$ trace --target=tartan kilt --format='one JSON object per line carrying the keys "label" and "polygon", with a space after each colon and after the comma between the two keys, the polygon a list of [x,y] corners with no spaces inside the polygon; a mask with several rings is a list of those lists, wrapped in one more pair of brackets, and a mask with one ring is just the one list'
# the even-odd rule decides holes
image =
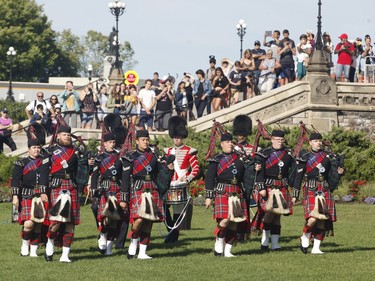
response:
{"label": "tartan kilt", "polygon": [[159,210],[161,215],[159,216],[160,220],[158,221],[164,221],[165,217],[163,202],[163,200],[161,199],[157,189],[155,183],[151,181],[142,181],[141,189],[137,190],[133,190],[133,188],[130,195],[130,223],[134,223],[135,219],[141,218],[139,215],[142,199],[142,194],[145,189],[151,189],[152,191],[152,199],[154,203]]}
{"label": "tartan kilt", "polygon": [[[278,180],[275,180],[273,186],[278,188],[282,194],[286,202],[289,207],[290,214],[288,215],[292,215],[293,214],[292,203],[291,197],[287,187],[280,185],[278,185],[282,182]],[[267,200],[263,200],[260,196],[257,196],[259,200],[259,204],[262,209],[263,212],[267,211],[266,210]],[[267,198],[268,198],[272,189],[272,187],[267,187]]]}
{"label": "tartan kilt", "polygon": [[[31,213],[32,203],[33,197],[29,198],[22,198],[20,203],[21,205],[21,209],[19,213],[19,216],[18,221],[20,225],[23,225],[25,221],[30,220],[31,220]],[[48,202],[43,202],[44,207],[46,211],[46,213],[43,224],[45,225],[49,225],[48,214]]]}
{"label": "tartan kilt", "polygon": [[229,194],[232,193],[237,193],[240,199],[241,203],[242,210],[245,217],[248,218],[248,213],[246,203],[243,197],[243,195],[240,187],[236,185],[226,184],[225,185],[225,190],[224,194],[215,193],[214,207],[213,214],[213,218],[217,220],[217,221],[221,219],[229,219],[229,203],[228,205],[229,198]]}
{"label": "tartan kilt", "polygon": [[303,198],[302,203],[304,207],[304,216],[306,220],[310,217],[310,213],[314,210],[315,204],[315,193],[319,191],[324,192],[324,196],[326,201],[326,206],[327,206],[330,217],[329,219],[333,222],[337,222],[336,209],[335,204],[334,197],[330,190],[324,187],[324,182],[317,182],[317,186],[315,190],[310,190],[312,189],[307,188],[306,183],[303,187]]}
{"label": "tartan kilt", "polygon": [[[55,205],[57,201],[57,199],[61,190],[68,190],[70,191],[71,203],[71,216],[70,214],[71,219],[69,223],[69,224],[78,225],[80,224],[80,208],[78,195],[77,188],[73,186],[71,180],[66,179],[62,179],[62,182],[60,186],[53,189],[51,191],[50,197],[51,207]],[[54,222],[51,219],[50,222]]]}
{"label": "tartan kilt", "polygon": [[116,198],[120,203],[120,189],[118,185],[115,181],[111,181],[110,187],[109,187],[108,191],[102,191],[101,198],[100,196],[99,202],[97,218],[99,222],[102,222],[104,218],[104,216],[102,216],[102,213],[105,208],[106,202],[107,204],[107,199],[110,193],[116,194]]}
{"label": "tartan kilt", "polygon": [[25,221],[31,220],[31,213],[32,203],[33,197],[29,198],[22,198],[20,203],[21,205],[21,207],[19,213],[18,221],[20,225],[23,225]]}

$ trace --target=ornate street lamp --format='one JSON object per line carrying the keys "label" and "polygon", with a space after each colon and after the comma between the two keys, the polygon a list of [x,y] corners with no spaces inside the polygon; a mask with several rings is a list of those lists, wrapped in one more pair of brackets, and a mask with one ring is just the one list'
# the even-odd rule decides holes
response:
{"label": "ornate street lamp", "polygon": [[246,28],[247,26],[244,20],[242,19],[240,19],[236,26],[237,30],[237,33],[240,38],[240,59],[242,58],[243,46],[243,38],[246,33]]}
{"label": "ornate street lamp", "polygon": [[13,60],[16,54],[16,52],[14,48],[10,46],[7,52],[8,57],[9,56],[10,67],[9,76],[9,87],[7,95],[7,99],[11,101],[14,101],[13,93],[12,88],[12,74]]}
{"label": "ornate street lamp", "polygon": [[93,66],[90,64],[89,64],[87,69],[89,74],[89,78],[88,76],[89,82],[91,82],[92,76]]}
{"label": "ornate street lamp", "polygon": [[115,1],[108,4],[111,14],[115,16],[116,22],[116,37],[115,35],[114,40],[112,43],[115,48],[115,62],[114,64],[116,68],[120,68],[121,66],[119,62],[119,35],[119,31],[118,26],[119,18],[124,12],[126,7],[124,2],[121,2],[118,0]]}
{"label": "ornate street lamp", "polygon": [[322,25],[321,18],[322,18],[321,13],[321,4],[322,6],[321,0],[319,0],[318,3],[318,21],[317,28],[318,26],[317,33],[316,50],[320,50],[321,51],[323,50],[322,35],[321,29]]}

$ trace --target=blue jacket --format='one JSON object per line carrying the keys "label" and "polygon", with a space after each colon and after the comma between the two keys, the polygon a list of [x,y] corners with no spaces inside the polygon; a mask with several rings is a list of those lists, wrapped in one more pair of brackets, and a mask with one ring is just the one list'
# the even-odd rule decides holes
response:
{"label": "blue jacket", "polygon": [[[203,88],[204,94],[208,94],[206,95],[210,96],[212,91],[212,86],[210,81],[206,79],[203,82]],[[196,80],[194,84],[193,95],[196,95],[198,91],[198,89],[200,82],[199,80]]]}
{"label": "blue jacket", "polygon": [[[79,94],[75,91],[73,91],[74,99],[74,107],[76,112],[79,112],[80,110],[80,103]],[[69,92],[65,90],[59,97],[63,100],[62,112],[65,112],[66,110],[66,100],[67,100],[69,96]]]}

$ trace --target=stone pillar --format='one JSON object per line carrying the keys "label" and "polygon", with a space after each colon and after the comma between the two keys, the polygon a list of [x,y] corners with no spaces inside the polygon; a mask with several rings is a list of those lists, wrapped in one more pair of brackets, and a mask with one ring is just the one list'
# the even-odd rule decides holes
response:
{"label": "stone pillar", "polygon": [[[323,54],[323,51],[319,50],[315,50],[307,69],[308,72],[305,79],[309,82],[310,90],[308,101],[312,109],[307,111],[308,121],[309,125],[313,125],[319,132],[326,132],[332,130],[332,126],[338,126],[337,111],[334,107],[338,105],[337,88],[335,81],[328,75],[327,68],[327,63]],[[315,105],[326,106],[328,110],[314,110]]]}

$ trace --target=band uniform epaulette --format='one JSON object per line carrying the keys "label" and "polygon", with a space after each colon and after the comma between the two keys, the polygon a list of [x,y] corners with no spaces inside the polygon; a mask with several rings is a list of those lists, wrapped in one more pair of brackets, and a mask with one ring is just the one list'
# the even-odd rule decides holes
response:
{"label": "band uniform epaulette", "polygon": [[197,154],[198,152],[198,150],[194,148],[192,148],[190,147],[189,155],[193,155],[192,156]]}
{"label": "band uniform epaulette", "polygon": [[103,152],[99,153],[95,158],[95,162],[101,162],[103,158]]}
{"label": "band uniform epaulette", "polygon": [[307,162],[307,155],[310,153],[308,152],[307,152],[302,155],[297,157],[296,160],[296,161],[301,162]]}
{"label": "band uniform epaulette", "polygon": [[220,160],[221,156],[221,154],[218,154],[216,155],[215,155],[207,159],[207,162],[217,162],[217,164]]}
{"label": "band uniform epaulette", "polygon": [[129,162],[133,162],[134,160],[134,153],[137,151],[129,151],[125,153],[126,154],[122,156],[123,160],[125,160]]}
{"label": "band uniform epaulette", "polygon": [[15,160],[14,162],[14,166],[15,165],[22,167],[25,166],[24,160],[27,158],[23,158],[19,160]]}
{"label": "band uniform epaulette", "polygon": [[267,154],[264,153],[264,150],[262,150],[258,152],[255,152],[255,156],[257,156],[261,157],[265,159],[268,157]]}

